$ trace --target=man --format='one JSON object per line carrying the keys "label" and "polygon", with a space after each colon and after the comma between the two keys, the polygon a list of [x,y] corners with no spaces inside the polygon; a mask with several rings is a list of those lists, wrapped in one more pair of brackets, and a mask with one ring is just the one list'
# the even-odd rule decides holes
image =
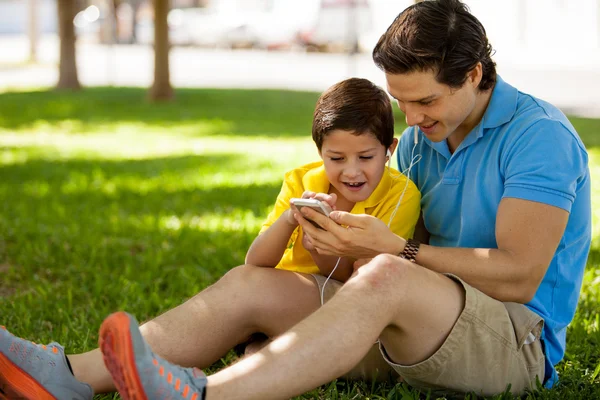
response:
{"label": "man", "polygon": [[[521,393],[533,387],[538,379],[550,387],[557,379],[554,366],[563,357],[566,328],[575,311],[591,236],[590,182],[585,149],[569,121],[553,106],[516,90],[496,76],[484,28],[458,0],[421,1],[402,12],[379,41],[373,53],[375,62],[385,72],[389,93],[395,97],[410,126],[418,126],[416,138],[410,129],[400,138],[399,155],[400,169],[410,168],[416,154],[422,157],[411,169],[411,176],[422,193],[422,223],[413,240],[391,234],[385,223],[369,216],[334,211],[329,219],[305,208],[296,218],[320,254],[356,257],[355,272],[345,284],[329,281],[326,287],[327,303],[316,310],[312,296],[316,294],[309,283],[301,290],[300,281],[279,282],[282,297],[297,310],[295,325],[273,333],[274,340],[258,352],[207,378],[199,370],[177,367],[154,354],[153,350],[175,363],[189,362],[169,344],[170,336],[151,333],[156,323],[142,326],[143,337],[133,316],[116,312],[104,321],[100,332],[102,353],[112,378],[124,399],[164,398],[179,393],[182,398],[231,399],[289,398],[340,376],[354,367],[378,340],[383,358],[410,384],[418,388],[489,395],[504,391],[509,384],[513,393]],[[227,289],[236,290],[227,277],[200,295],[200,300],[187,306],[186,318],[195,320],[195,328],[201,337],[195,362],[201,366],[201,354],[214,352],[210,344],[226,340],[205,334],[218,321],[217,333],[240,327],[225,303],[220,318],[210,317],[212,300]],[[248,276],[275,287],[268,274],[253,268]],[[183,308],[162,316],[162,321],[183,322]],[[303,216],[319,223],[324,229],[314,228]],[[194,331],[186,325],[186,339],[193,338]]]}

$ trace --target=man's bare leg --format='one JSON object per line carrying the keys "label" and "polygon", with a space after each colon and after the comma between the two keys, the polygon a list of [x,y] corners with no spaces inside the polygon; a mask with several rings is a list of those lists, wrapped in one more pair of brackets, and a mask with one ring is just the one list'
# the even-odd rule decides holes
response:
{"label": "man's bare leg", "polygon": [[[207,367],[220,358],[229,350],[255,332],[262,332],[271,337],[280,334],[293,326],[320,306],[317,286],[312,277],[281,270],[248,266],[241,266],[230,271],[220,280],[181,305],[142,325],[140,329],[145,339],[157,354],[169,361],[184,366]],[[68,356],[76,378],[91,385],[96,393],[115,391],[112,379],[105,367],[101,352],[97,349],[86,353]]]}
{"label": "man's bare leg", "polygon": [[411,364],[426,359],[438,349],[448,335],[463,309],[465,298],[464,291],[457,283],[446,277],[393,256],[385,255],[376,257],[373,261],[361,268],[328,303],[276,339],[260,351],[213,375],[208,378],[207,399],[281,399],[297,395],[332,380],[348,371],[361,360],[379,336],[391,358],[398,363]]}

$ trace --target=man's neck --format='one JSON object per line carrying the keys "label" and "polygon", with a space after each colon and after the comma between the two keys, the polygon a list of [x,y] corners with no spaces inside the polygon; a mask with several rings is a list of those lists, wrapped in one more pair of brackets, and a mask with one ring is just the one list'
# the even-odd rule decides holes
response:
{"label": "man's neck", "polygon": [[488,90],[480,92],[477,96],[475,106],[469,115],[450,137],[447,138],[447,145],[452,155],[465,138],[481,121],[491,98],[493,90],[493,88]]}

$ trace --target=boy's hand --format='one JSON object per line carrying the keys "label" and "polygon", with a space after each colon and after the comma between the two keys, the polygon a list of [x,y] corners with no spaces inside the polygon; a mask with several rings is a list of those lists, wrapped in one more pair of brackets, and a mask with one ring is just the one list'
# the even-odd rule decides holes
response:
{"label": "boy's hand", "polygon": [[319,200],[327,203],[333,210],[337,210],[336,209],[335,205],[337,200],[337,196],[335,193],[329,194],[321,193],[317,193],[310,191],[306,191],[302,194],[302,198],[307,199],[311,198]]}
{"label": "boy's hand", "polygon": [[[316,193],[311,191],[306,191],[302,194],[301,198],[306,199],[316,199],[326,203],[334,210],[336,209],[335,204],[337,200],[337,195],[333,193],[331,194],[320,193]],[[286,215],[285,217],[287,222],[294,227],[300,225],[294,216],[295,213],[299,213],[299,210],[292,204],[290,204],[290,209],[286,211]],[[303,245],[305,245],[304,238],[303,239]],[[311,242],[310,246],[314,249]],[[305,247],[306,249],[310,251],[309,249]]]}
{"label": "boy's hand", "polygon": [[291,208],[285,211],[283,216],[288,224],[292,226],[293,227],[297,227],[299,224],[297,220],[295,219],[294,214],[299,212],[295,206],[291,204]]}

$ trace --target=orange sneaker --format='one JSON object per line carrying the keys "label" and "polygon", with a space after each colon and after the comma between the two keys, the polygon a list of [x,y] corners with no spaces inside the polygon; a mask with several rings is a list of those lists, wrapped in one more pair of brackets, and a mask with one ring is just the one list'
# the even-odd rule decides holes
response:
{"label": "orange sneaker", "polygon": [[14,336],[3,327],[0,327],[0,399],[54,400],[93,400],[93,391],[90,386],[77,380],[68,367],[63,347],[54,342],[47,345],[38,345],[32,342]]}
{"label": "orange sneaker", "polygon": [[124,312],[117,312],[107,317],[101,326],[99,342],[106,366],[110,373],[121,397],[125,400],[134,400],[175,399],[198,400],[204,399],[207,380],[205,374],[197,368],[186,368],[174,365],[155,355],[141,335],[137,321],[134,317]]}

